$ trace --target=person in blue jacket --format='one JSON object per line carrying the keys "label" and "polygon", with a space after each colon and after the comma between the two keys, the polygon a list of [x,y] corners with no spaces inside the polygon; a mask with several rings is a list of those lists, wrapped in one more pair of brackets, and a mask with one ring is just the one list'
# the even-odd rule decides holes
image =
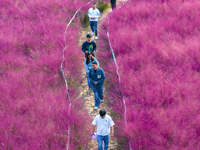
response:
{"label": "person in blue jacket", "polygon": [[96,61],[93,61],[92,64],[92,68],[89,73],[89,79],[92,86],[93,92],[94,90],[95,102],[95,108],[93,109],[97,110],[100,104],[100,102],[101,102],[105,101],[103,99],[103,90],[105,77],[105,73],[104,72],[102,68],[101,70],[100,66],[99,68]]}
{"label": "person in blue jacket", "polygon": [[94,58],[90,52],[89,51],[86,55],[85,61],[84,61],[86,73],[88,84],[89,89],[92,89],[92,86],[90,82],[89,76],[89,72],[92,68],[92,61],[96,61],[97,62],[97,66],[99,67],[99,63],[95,57]]}
{"label": "person in blue jacket", "polygon": [[88,52],[91,53],[95,58],[96,44],[93,40],[92,42],[91,38],[92,36],[89,34],[86,35],[87,40],[82,44],[82,50],[85,54],[85,57]]}

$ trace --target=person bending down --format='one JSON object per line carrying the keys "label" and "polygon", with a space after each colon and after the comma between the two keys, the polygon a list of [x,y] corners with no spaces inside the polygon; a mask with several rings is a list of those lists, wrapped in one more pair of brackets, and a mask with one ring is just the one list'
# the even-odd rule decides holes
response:
{"label": "person bending down", "polygon": [[[102,145],[102,141],[104,141],[104,150],[107,150],[108,149],[109,141],[109,136],[113,137],[114,135],[114,125],[115,125],[112,119],[109,115],[107,115],[105,110],[100,110],[98,115],[94,118],[93,123],[92,121],[93,127],[92,133],[93,135],[96,129],[97,126],[97,138],[98,146],[98,150],[103,150]],[[111,135],[110,132],[110,127],[111,129]]]}
{"label": "person bending down", "polygon": [[86,73],[88,84],[89,89],[92,89],[92,86],[90,82],[89,76],[89,72],[92,68],[92,61],[96,61],[97,62],[97,66],[99,67],[99,63],[96,58],[92,56],[92,54],[88,52],[86,55],[86,58],[84,62],[85,66]]}
{"label": "person bending down", "polygon": [[100,104],[100,102],[101,102],[105,101],[103,99],[103,91],[105,75],[104,70],[99,67],[98,66],[96,61],[93,61],[92,64],[92,68],[89,72],[89,79],[92,86],[92,89],[94,93],[95,101],[95,108],[93,109],[97,110]]}

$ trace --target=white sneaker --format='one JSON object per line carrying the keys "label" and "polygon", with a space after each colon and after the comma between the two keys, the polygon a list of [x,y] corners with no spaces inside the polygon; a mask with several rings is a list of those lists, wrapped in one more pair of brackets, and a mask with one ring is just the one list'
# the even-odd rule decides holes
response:
{"label": "white sneaker", "polygon": [[91,35],[92,37],[94,34],[94,32],[92,32]]}
{"label": "white sneaker", "polygon": [[101,103],[105,102],[103,101],[105,100],[100,100]]}
{"label": "white sneaker", "polygon": [[96,41],[98,38],[96,35],[95,37]]}
{"label": "white sneaker", "polygon": [[93,109],[97,110],[99,108],[95,106],[95,108]]}

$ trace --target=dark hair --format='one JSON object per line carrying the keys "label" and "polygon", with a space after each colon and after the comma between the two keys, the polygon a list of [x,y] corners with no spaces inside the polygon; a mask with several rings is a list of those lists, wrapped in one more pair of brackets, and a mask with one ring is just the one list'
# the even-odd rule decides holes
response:
{"label": "dark hair", "polygon": [[99,111],[100,116],[104,116],[106,113],[107,112],[103,109]]}
{"label": "dark hair", "polygon": [[96,5],[96,2],[92,3]]}
{"label": "dark hair", "polygon": [[87,38],[91,38],[92,37],[91,34],[87,34],[86,36]]}
{"label": "dark hair", "polygon": [[[89,62],[90,58],[89,60],[89,54],[90,54],[92,53],[87,53],[86,56],[86,64],[89,64],[90,60]],[[94,61],[94,57],[92,55],[91,60]]]}

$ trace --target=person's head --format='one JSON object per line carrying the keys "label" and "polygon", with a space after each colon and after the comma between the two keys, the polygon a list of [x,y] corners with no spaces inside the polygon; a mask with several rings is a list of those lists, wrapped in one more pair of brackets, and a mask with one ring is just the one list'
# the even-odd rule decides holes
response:
{"label": "person's head", "polygon": [[89,64],[91,58],[92,61],[94,61],[94,59],[91,53],[89,51],[86,55],[86,64]]}
{"label": "person's head", "polygon": [[89,34],[86,35],[87,41],[87,42],[91,42],[91,37],[93,37]]}
{"label": "person's head", "polygon": [[92,64],[92,68],[95,70],[99,69],[98,68],[97,62],[95,61],[93,61]]}
{"label": "person's head", "polygon": [[106,115],[106,111],[103,109],[99,111],[100,117],[103,119]]}
{"label": "person's head", "polygon": [[92,6],[93,9],[96,9],[97,5],[96,7],[96,3],[93,3]]}
{"label": "person's head", "polygon": [[91,59],[92,58],[92,54],[90,53],[88,53],[88,58]]}

